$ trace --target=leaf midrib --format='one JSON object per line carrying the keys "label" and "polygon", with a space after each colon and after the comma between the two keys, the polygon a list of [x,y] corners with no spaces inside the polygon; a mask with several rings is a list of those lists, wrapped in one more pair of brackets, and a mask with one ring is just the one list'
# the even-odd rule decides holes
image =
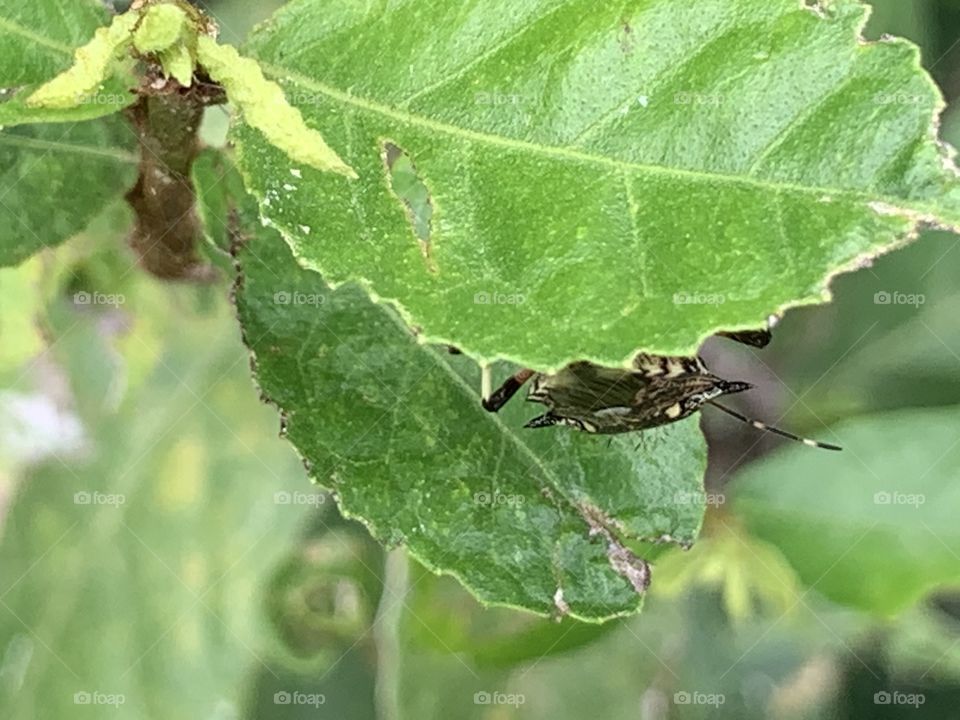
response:
{"label": "leaf midrib", "polygon": [[920,203],[904,198],[845,188],[807,185],[711,171],[696,170],[626,161],[571,148],[536,143],[465,128],[406,111],[338,89],[289,69],[257,59],[265,73],[279,79],[285,79],[340,103],[389,118],[395,121],[470,141],[572,161],[590,163],[633,174],[646,174],[693,180],[703,183],[725,184],[754,188],[771,193],[785,192],[819,197],[827,195],[865,203],[882,201],[903,216],[910,215],[912,210],[938,214],[939,208],[935,205]]}
{"label": "leaf midrib", "polygon": [[[523,455],[528,456],[543,475],[544,480],[549,484],[551,490],[555,491],[569,506],[575,516],[589,526],[588,522],[581,514],[574,498],[568,496],[554,470],[547,466],[541,457],[515,432],[505,424],[498,414],[484,411],[482,417],[510,439]],[[464,378],[451,367],[442,354],[430,348],[423,347],[423,349],[461,391],[468,401],[475,403],[476,407],[480,407],[479,399],[474,388],[471,388]],[[398,314],[385,308],[380,308],[403,333],[409,333],[409,328]],[[630,539],[642,539],[637,536]]]}
{"label": "leaf midrib", "polygon": [[63,44],[29,30],[13,20],[0,16],[0,30],[6,30],[13,34],[30,40],[49,49],[51,49],[68,56],[72,55],[74,48]]}
{"label": "leaf midrib", "polygon": [[135,164],[139,162],[138,158],[134,155],[120,150],[110,148],[59,142],[46,140],[8,133],[0,132],[0,145],[7,145],[49,152],[66,152],[109,159],[131,164]]}

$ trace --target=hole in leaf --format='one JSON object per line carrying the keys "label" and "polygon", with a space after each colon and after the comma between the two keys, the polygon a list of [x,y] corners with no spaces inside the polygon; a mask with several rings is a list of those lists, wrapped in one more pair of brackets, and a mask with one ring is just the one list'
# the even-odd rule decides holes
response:
{"label": "hole in leaf", "polygon": [[[382,145],[382,156],[392,191],[402,203],[414,234],[420,245],[423,254],[429,265],[431,240],[431,220],[433,209],[429,189],[420,177],[412,160],[404,150],[392,142],[384,141]],[[431,271],[436,269],[430,264]]]}

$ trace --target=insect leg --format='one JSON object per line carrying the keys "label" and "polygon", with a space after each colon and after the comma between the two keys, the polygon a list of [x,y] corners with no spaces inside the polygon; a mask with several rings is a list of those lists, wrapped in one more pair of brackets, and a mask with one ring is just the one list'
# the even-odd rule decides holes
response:
{"label": "insect leg", "polygon": [[729,415],[759,430],[776,434],[802,443],[808,446],[831,450],[839,451],[843,449],[838,446],[801,437],[778,428],[767,425],[761,422],[747,417],[729,408],[714,401],[708,403]]}
{"label": "insect leg", "polygon": [[530,369],[524,368],[517,371],[514,375],[509,378],[495,391],[487,398],[482,398],[482,405],[484,409],[490,412],[497,412],[506,404],[527,380],[536,373]]}

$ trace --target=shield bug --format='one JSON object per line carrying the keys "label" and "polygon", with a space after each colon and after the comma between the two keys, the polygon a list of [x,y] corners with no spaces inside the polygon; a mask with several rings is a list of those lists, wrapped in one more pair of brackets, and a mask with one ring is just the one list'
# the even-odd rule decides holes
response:
{"label": "shield bug", "polygon": [[[549,411],[527,422],[525,427],[536,428],[564,425],[589,433],[614,434],[649,429],[684,419],[709,404],[759,430],[774,433],[816,447],[840,451],[838,446],[807,439],[747,417],[716,402],[722,396],[742,392],[753,387],[748,383],[723,379],[711,373],[700,357],[666,356],[640,354],[635,357],[631,368],[606,367],[585,361],[572,362],[556,373],[548,374],[522,369],[506,380],[502,386],[483,401],[483,408],[496,413],[525,383],[530,382],[527,400],[545,405]],[[731,338],[759,347],[769,341],[769,333],[730,333]]]}

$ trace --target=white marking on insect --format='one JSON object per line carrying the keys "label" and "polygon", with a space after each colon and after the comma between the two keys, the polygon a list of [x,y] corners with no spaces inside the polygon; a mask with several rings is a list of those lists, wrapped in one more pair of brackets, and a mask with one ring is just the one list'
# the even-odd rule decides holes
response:
{"label": "white marking on insect", "polygon": [[677,377],[686,374],[687,370],[682,363],[672,361],[668,363],[668,368],[665,377],[670,378]]}
{"label": "white marking on insect", "polygon": [[634,410],[630,407],[624,406],[613,406],[615,407],[602,408],[594,412],[596,416],[619,416],[628,415]]}

